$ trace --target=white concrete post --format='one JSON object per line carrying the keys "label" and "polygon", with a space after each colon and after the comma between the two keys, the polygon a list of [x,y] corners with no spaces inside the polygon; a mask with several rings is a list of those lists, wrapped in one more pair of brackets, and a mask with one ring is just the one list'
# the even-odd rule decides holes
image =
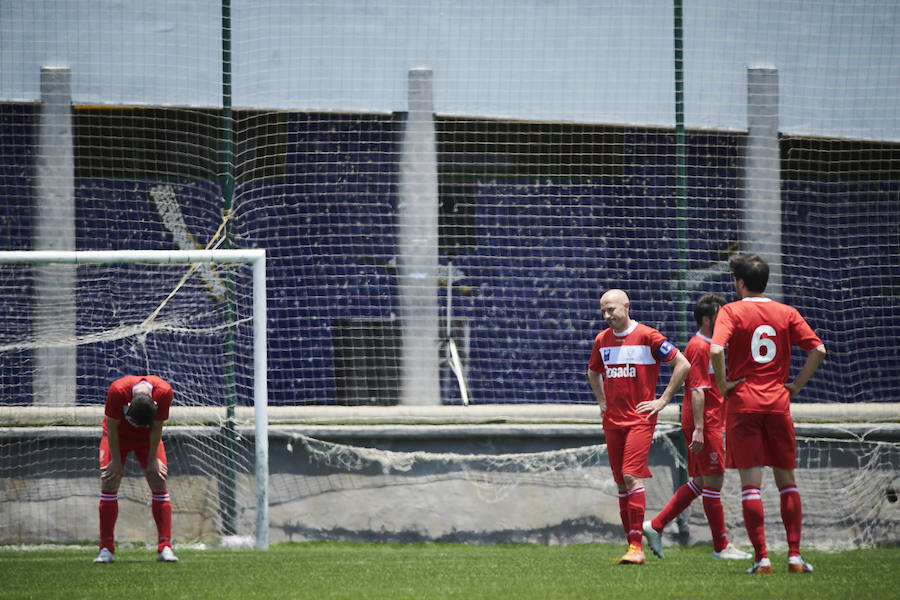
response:
{"label": "white concrete post", "polygon": [[[75,250],[74,153],[70,73],[68,68],[45,68],[41,68],[41,101],[36,162],[36,196],[34,210],[33,250]],[[34,293],[33,338],[39,343],[74,339],[76,332],[76,266],[67,264],[44,264],[34,266]],[[76,345],[61,343],[57,345],[39,346],[33,351],[34,369],[32,377],[32,394],[36,405],[57,405],[74,404],[76,400]]]}
{"label": "white concrete post", "polygon": [[770,265],[770,276],[766,296],[778,300],[783,298],[781,235],[782,220],[780,174],[780,151],[778,134],[779,106],[778,70],[773,68],[749,68],[747,74],[748,85],[747,100],[748,135],[746,161],[744,171],[744,193],[741,220],[741,251],[758,253]]}
{"label": "white concrete post", "polygon": [[397,268],[399,291],[399,315],[401,327],[401,405],[440,405],[439,367],[438,246],[438,198],[437,151],[433,104],[433,78],[431,69],[418,68],[409,70],[408,113],[401,148],[397,225],[398,245]]}

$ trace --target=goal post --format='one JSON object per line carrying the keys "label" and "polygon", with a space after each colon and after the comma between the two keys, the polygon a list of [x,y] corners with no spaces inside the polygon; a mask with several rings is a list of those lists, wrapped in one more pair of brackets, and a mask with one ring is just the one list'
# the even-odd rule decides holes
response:
{"label": "goal post", "polygon": [[[244,263],[252,266],[252,380],[254,471],[256,502],[255,547],[261,549],[268,548],[268,428],[267,403],[266,262],[266,254],[264,249],[224,249],[220,250],[174,250],[170,251],[152,250],[80,251],[0,251],[0,265],[17,265],[70,264],[77,265],[100,264],[182,264],[186,265]],[[156,309],[157,313],[178,290],[177,286]],[[0,344],[0,352],[16,344]],[[64,345],[67,343],[50,341],[48,345]],[[75,340],[73,345],[80,345],[81,341]],[[234,465],[225,465],[226,470]]]}

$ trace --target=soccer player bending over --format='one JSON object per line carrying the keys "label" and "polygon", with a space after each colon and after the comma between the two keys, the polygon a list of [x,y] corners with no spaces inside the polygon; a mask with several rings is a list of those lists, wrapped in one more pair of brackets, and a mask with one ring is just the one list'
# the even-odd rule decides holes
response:
{"label": "soccer player bending over", "polygon": [[[730,265],[739,300],[726,305],[719,311],[711,343],[711,357],[719,390],[727,396],[726,467],[739,469],[742,491],[742,507],[746,530],[755,550],[755,561],[747,573],[772,573],[772,568],[766,549],[763,506],[760,493],[761,466],[771,466],[780,495],[781,517],[785,528],[788,547],[788,570],[792,573],[812,572],[812,566],[803,560],[800,553],[802,518],[801,499],[795,482],[796,446],[793,423],[790,412],[790,399],[800,391],[825,358],[826,351],[823,343],[795,308],[772,300],[763,295],[768,281],[769,267],[757,254],[743,254],[731,258]],[[789,382],[791,345],[796,345],[807,352],[807,359],[793,381]],[[725,375],[725,351],[728,347],[727,370],[730,378],[745,380],[729,391]]]}
{"label": "soccer player bending over", "polygon": [[130,375],[118,379],[110,385],[106,400],[99,457],[101,477],[101,492],[99,506],[100,534],[100,551],[94,559],[94,563],[113,563],[115,550],[114,531],[118,513],[118,491],[124,472],[124,464],[129,453],[133,451],[141,466],[152,495],[151,509],[158,533],[157,559],[162,562],[179,562],[171,548],[171,506],[166,482],[167,462],[162,437],[163,422],[168,419],[173,393],[171,386],[161,378],[153,375],[139,376]]}
{"label": "soccer player bending over", "polygon": [[[713,559],[748,559],[752,556],[728,542],[721,496],[725,470],[723,431],[725,424],[723,398],[717,387],[710,360],[710,343],[718,311],[727,302],[717,295],[704,295],[694,304],[693,313],[699,329],[687,344],[684,354],[690,363],[690,369],[685,384],[685,393],[681,416],[681,423],[688,449],[688,473],[691,479],[676,490],[673,496],[656,517],[643,523],[643,529],[653,551],[659,558],[664,558],[661,546],[661,533],[665,526],[685,510],[700,495],[713,540]],[[726,387],[730,389],[742,381],[728,381]]]}
{"label": "soccer player bending over", "polygon": [[[588,380],[600,407],[610,466],[619,492],[620,515],[628,543],[627,553],[617,561],[621,564],[644,564],[646,560],[642,546],[643,529],[646,501],[643,479],[652,476],[648,467],[648,456],[659,411],[663,409],[683,383],[690,367],[689,362],[675,346],[657,330],[632,320],[630,316],[630,302],[624,290],[612,289],[603,294],[600,301],[602,315],[609,327],[596,336],[589,361]],[[661,362],[671,363],[674,367],[666,388],[658,399],[655,394]]]}

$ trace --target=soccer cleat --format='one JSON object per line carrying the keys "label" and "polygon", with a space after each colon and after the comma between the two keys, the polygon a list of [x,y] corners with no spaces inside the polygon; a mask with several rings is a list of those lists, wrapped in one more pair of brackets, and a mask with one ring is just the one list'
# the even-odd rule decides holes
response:
{"label": "soccer cleat", "polygon": [[798,554],[797,556],[792,556],[788,558],[788,571],[791,573],[808,573],[813,571],[813,567],[802,559]]}
{"label": "soccer cleat", "polygon": [[641,548],[634,544],[630,544],[626,553],[626,554],[617,561],[620,564],[645,564],[646,560],[645,555]]}
{"label": "soccer cleat", "polygon": [[108,548],[102,548],[93,560],[94,563],[114,563],[114,555]]}
{"label": "soccer cleat", "polygon": [[758,574],[756,573],[764,574],[762,573],[770,574],[772,573],[772,569],[770,561],[768,557],[765,557],[754,563],[752,567],[746,571],[749,574]]}
{"label": "soccer cleat", "polygon": [[739,549],[730,542],[729,542],[725,548],[718,552],[713,551],[712,557],[715,559],[724,559],[743,560],[752,558],[752,555]]}
{"label": "soccer cleat", "polygon": [[643,522],[643,533],[647,538],[653,553],[660,559],[664,559],[664,556],[661,545],[661,534],[652,528],[652,520],[647,520]]}
{"label": "soccer cleat", "polygon": [[157,560],[160,562],[176,563],[180,561],[179,560],[172,550],[172,548],[166,545],[158,554]]}

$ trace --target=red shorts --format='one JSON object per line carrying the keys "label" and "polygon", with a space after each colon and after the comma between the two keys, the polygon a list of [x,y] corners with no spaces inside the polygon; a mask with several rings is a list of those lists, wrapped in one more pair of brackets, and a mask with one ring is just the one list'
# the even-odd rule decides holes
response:
{"label": "red shorts", "polygon": [[728,443],[726,459],[726,466],[730,468],[748,468],[760,466],[768,466],[785,469],[794,469],[796,465],[796,446],[793,422],[789,414],[773,413],[729,413],[727,417],[727,437]]}
{"label": "red shorts", "polygon": [[[725,453],[723,435],[721,428],[714,428],[710,430],[704,430],[704,445],[699,453],[687,451],[688,475],[692,477],[725,473]],[[694,428],[690,427],[684,431],[687,446],[690,446]]]}
{"label": "red shorts", "polygon": [[[120,438],[119,443],[121,461],[124,466],[128,453],[133,451],[142,468],[146,469],[148,461],[149,449],[149,439],[124,439]],[[104,467],[110,463],[111,457],[107,433],[104,432],[100,441],[99,456],[100,467]],[[162,464],[167,465],[166,456],[164,446],[161,440],[157,450],[157,457]]]}
{"label": "red shorts", "polygon": [[618,484],[623,484],[625,474],[643,479],[653,477],[648,467],[648,457],[655,427],[655,423],[647,423],[623,428],[604,428],[606,439],[608,457],[614,480]]}

